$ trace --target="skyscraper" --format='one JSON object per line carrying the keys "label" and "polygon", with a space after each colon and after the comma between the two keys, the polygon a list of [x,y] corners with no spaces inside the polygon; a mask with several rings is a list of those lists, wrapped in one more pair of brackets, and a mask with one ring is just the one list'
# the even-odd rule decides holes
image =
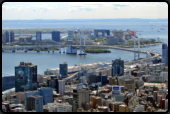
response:
{"label": "skyscraper", "polygon": [[73,31],[68,31],[68,40],[73,40]]}
{"label": "skyscraper", "polygon": [[168,64],[168,48],[167,44],[162,44],[162,63],[165,63],[165,66],[169,65]]}
{"label": "skyscraper", "polygon": [[125,61],[121,60],[121,58],[119,58],[115,60],[112,60],[112,77],[118,75],[116,76],[120,76],[124,75],[124,62]]}
{"label": "skyscraper", "polygon": [[40,43],[41,41],[42,36],[41,31],[37,31],[36,34],[36,39],[37,43]]}
{"label": "skyscraper", "polygon": [[5,34],[2,34],[2,44],[5,45],[6,43],[6,38]]}
{"label": "skyscraper", "polygon": [[52,31],[52,40],[58,42],[60,42],[60,31]]}
{"label": "skyscraper", "polygon": [[6,42],[9,42],[9,32],[7,30],[4,34],[6,38]]}
{"label": "skyscraper", "polygon": [[63,80],[58,80],[58,94],[59,92],[62,97],[64,95],[65,87],[65,81]]}
{"label": "skyscraper", "polygon": [[29,111],[35,110],[37,112],[43,112],[43,97],[38,95],[34,95],[36,96],[28,96],[27,99],[27,109],[26,107],[27,111]]}
{"label": "skyscraper", "polygon": [[62,63],[60,65],[60,73],[62,78],[68,77],[67,76],[68,71],[67,66],[68,66],[66,62]]}
{"label": "skyscraper", "polygon": [[36,65],[32,65],[32,63],[25,63],[24,65],[24,62],[20,62],[20,65],[16,66],[15,69],[15,92],[19,92],[31,90],[36,90],[38,85],[37,80],[37,67]]}
{"label": "skyscraper", "polygon": [[14,42],[15,41],[14,38],[14,32],[12,30],[10,33],[10,42]]}
{"label": "skyscraper", "polygon": [[91,103],[90,102],[90,94],[89,96],[90,92],[87,88],[84,89],[73,89],[73,111],[76,112],[77,112],[77,109],[83,106],[81,105],[85,102]]}

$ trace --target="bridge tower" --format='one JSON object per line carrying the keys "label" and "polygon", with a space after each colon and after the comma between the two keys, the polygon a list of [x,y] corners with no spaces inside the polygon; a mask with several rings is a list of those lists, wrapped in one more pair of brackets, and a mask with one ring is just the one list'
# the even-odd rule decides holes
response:
{"label": "bridge tower", "polygon": [[[139,60],[140,57],[140,39],[136,36],[136,32],[138,32],[140,31],[133,31],[127,30],[128,33],[133,37],[134,41],[134,60],[138,60],[135,58],[138,57]],[[134,39],[138,38],[138,50],[136,50],[136,40]],[[142,34],[138,34],[140,35]],[[137,54],[138,54],[139,55],[137,55]],[[141,30],[140,33],[141,31],[142,32]]]}

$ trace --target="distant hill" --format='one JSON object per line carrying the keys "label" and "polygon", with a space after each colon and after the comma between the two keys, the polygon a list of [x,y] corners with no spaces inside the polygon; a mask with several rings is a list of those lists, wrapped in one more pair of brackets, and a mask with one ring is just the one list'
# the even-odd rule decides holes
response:
{"label": "distant hill", "polygon": [[118,22],[123,21],[128,21],[126,22],[130,21],[128,22],[133,21],[145,21],[143,22],[147,21],[146,22],[150,21],[154,22],[152,21],[168,21],[168,19],[149,19],[133,18],[119,18],[115,19],[42,19],[26,20],[2,20],[2,23],[50,23],[65,22],[100,22],[115,21],[120,21]]}

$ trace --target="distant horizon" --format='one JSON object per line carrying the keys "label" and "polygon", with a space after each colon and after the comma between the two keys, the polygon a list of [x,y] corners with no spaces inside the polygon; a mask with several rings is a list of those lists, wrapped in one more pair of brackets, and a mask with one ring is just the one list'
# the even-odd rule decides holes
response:
{"label": "distant horizon", "polygon": [[[169,19],[167,18],[91,18],[93,19],[89,18],[87,19],[3,19],[6,20],[102,20],[103,19],[104,20],[111,19],[115,20],[113,19],[152,19],[150,20],[154,19],[152,20],[161,19]],[[2,19],[2,21],[3,21],[3,20]]]}

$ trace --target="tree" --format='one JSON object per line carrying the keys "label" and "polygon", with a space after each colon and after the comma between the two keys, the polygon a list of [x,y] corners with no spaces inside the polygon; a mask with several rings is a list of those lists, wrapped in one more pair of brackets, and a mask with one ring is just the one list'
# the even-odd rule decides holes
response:
{"label": "tree", "polygon": [[45,84],[45,87],[48,87],[48,84]]}

